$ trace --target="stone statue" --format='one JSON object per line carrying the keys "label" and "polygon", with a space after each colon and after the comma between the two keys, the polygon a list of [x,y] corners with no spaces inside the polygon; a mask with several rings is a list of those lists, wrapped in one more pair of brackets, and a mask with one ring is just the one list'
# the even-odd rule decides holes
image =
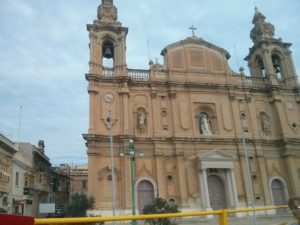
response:
{"label": "stone statue", "polygon": [[205,113],[200,113],[200,119],[199,123],[200,127],[200,133],[204,135],[212,135],[212,132],[210,122],[208,118],[208,115]]}
{"label": "stone statue", "polygon": [[267,115],[263,114],[261,117],[261,121],[262,131],[267,135],[269,135],[271,131],[270,127],[270,123],[268,118]]}
{"label": "stone statue", "polygon": [[137,113],[137,126],[139,129],[143,129],[146,128],[146,114],[144,109],[142,108],[140,108]]}
{"label": "stone statue", "polygon": [[117,22],[117,8],[113,5],[113,1],[111,0],[102,0],[102,3],[98,8],[97,16],[98,18],[101,22],[112,23]]}
{"label": "stone statue", "polygon": [[250,33],[250,37],[254,43],[256,43],[260,41],[262,39],[269,38],[273,38],[275,29],[273,25],[271,23],[265,22],[265,17],[261,12],[260,13],[256,7],[255,9],[255,14],[252,23],[254,24],[254,28],[252,29]]}

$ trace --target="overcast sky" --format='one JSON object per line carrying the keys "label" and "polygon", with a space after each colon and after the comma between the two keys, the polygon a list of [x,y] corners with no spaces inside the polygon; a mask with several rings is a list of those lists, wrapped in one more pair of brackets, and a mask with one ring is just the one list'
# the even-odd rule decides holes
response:
{"label": "overcast sky", "polygon": [[[12,140],[29,142],[36,145],[39,139],[45,140],[46,153],[54,164],[61,163],[87,163],[86,149],[82,134],[87,133],[88,121],[88,105],[87,82],[84,74],[88,72],[89,51],[88,46],[89,41],[86,25],[96,19],[97,11],[100,0],[0,0],[0,132]],[[196,35],[210,42],[227,50],[231,56],[229,62],[233,70],[238,72],[239,66],[248,67],[243,58],[247,55],[252,43],[249,37],[255,5],[266,17],[266,21],[272,23],[275,27],[275,37],[282,37],[284,42],[294,43],[291,48],[296,69],[300,72],[300,0],[183,0],[115,0],[114,3],[118,9],[118,20],[125,26],[129,28],[127,39],[127,63],[129,68],[140,69],[148,69],[148,59],[147,40],[149,41],[150,57],[154,61],[156,57],[162,64],[161,50],[169,44],[184,39],[192,34],[188,28],[192,25],[197,26]],[[20,137],[18,139],[18,130],[20,106],[22,105]]]}

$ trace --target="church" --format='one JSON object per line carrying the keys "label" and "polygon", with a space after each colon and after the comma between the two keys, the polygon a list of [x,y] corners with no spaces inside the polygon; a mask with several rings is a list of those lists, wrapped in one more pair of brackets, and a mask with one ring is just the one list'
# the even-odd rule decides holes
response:
{"label": "church", "polygon": [[[90,56],[89,70],[85,77],[88,83],[89,105],[89,125],[88,134],[82,134],[87,146],[88,164],[88,194],[95,198],[94,214],[111,215],[113,207],[116,211],[116,215],[130,214],[134,202],[137,214],[142,213],[143,207],[157,197],[179,204],[181,211],[202,211],[226,208],[232,209],[253,206],[262,207],[274,205],[285,205],[289,197],[300,196],[300,90],[290,48],[291,44],[275,37],[275,26],[267,21],[264,15],[256,8],[252,19],[253,27],[250,33],[253,44],[245,58],[250,70],[250,75],[245,75],[243,67],[236,73],[229,67],[228,60],[230,56],[226,50],[194,35],[169,45],[162,49],[163,64],[150,61],[148,70],[128,69],[126,62],[126,39],[128,28],[122,26],[117,17],[117,9],[112,0],[102,0],[97,11],[97,17],[92,24],[88,24]],[[111,61],[110,67],[103,64],[107,60]]]}

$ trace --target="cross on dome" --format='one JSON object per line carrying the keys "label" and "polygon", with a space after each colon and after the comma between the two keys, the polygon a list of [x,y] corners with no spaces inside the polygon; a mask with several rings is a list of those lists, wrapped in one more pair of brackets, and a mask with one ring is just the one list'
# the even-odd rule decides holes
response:
{"label": "cross on dome", "polygon": [[192,26],[188,28],[192,30],[192,37],[195,37],[195,31],[197,28],[192,25]]}

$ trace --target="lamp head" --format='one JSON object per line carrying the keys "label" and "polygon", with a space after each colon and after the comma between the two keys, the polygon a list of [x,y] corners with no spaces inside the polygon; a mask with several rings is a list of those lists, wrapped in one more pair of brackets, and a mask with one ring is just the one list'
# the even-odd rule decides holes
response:
{"label": "lamp head", "polygon": [[134,143],[133,139],[130,139],[129,142],[129,144],[133,144]]}

